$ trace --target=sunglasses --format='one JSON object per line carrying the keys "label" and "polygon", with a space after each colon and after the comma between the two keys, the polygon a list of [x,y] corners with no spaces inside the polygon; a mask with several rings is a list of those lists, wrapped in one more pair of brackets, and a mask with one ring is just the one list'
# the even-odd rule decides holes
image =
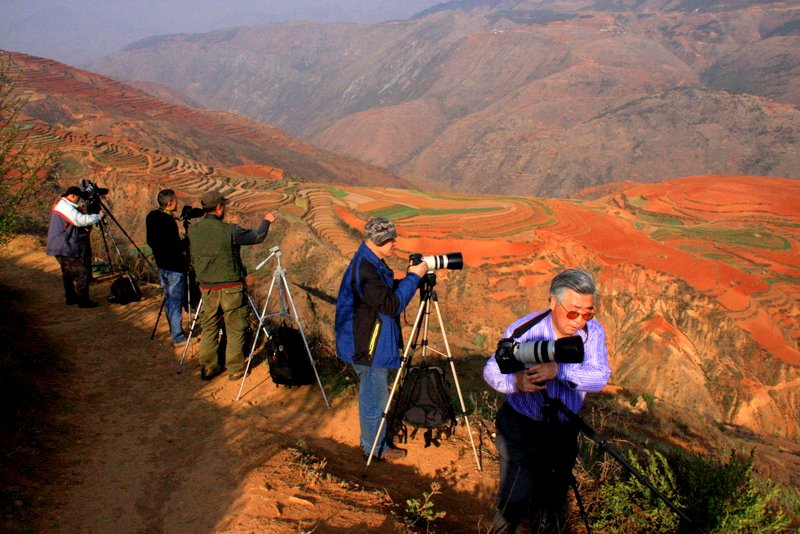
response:
{"label": "sunglasses", "polygon": [[579,312],[574,310],[567,310],[565,306],[560,302],[557,303],[566,311],[566,315],[567,319],[571,320],[575,320],[579,317],[582,317],[585,322],[587,322],[593,318],[596,312],[591,311],[584,313]]}

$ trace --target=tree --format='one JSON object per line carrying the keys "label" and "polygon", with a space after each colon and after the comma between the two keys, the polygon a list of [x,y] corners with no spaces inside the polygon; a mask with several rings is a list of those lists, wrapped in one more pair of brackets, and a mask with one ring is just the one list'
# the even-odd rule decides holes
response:
{"label": "tree", "polygon": [[23,121],[22,111],[29,100],[18,91],[18,76],[14,74],[12,59],[7,55],[0,53],[0,246],[5,245],[17,232],[20,224],[28,210],[40,206],[43,201],[42,192],[49,193],[54,179],[53,173],[48,172],[58,156],[56,149],[33,147],[30,142],[31,126]]}

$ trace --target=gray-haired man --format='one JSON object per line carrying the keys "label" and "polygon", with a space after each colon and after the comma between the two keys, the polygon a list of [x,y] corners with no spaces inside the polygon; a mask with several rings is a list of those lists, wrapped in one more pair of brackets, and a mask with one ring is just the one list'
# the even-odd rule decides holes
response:
{"label": "gray-haired man", "polygon": [[581,269],[568,269],[560,273],[551,281],[548,308],[531,314],[512,323],[505,332],[504,338],[515,337],[519,343],[541,340],[553,340],[569,336],[581,336],[584,347],[584,362],[576,364],[549,362],[532,366],[513,374],[502,374],[494,355],[486,362],[483,373],[485,381],[495,390],[506,395],[506,400],[496,415],[497,438],[496,444],[500,457],[500,482],[493,533],[513,533],[523,517],[530,516],[532,532],[561,532],[565,529],[563,509],[577,454],[577,429],[562,413],[552,413],[548,410],[545,395],[560,401],[575,414],[580,410],[587,392],[596,392],[603,388],[610,375],[604,328],[594,319],[596,285],[590,273]]}

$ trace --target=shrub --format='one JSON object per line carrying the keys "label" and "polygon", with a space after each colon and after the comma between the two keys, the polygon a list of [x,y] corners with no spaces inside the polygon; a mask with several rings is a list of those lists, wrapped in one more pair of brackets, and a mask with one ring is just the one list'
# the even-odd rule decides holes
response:
{"label": "shrub", "polygon": [[681,491],[686,497],[686,502],[690,504],[686,512],[697,521],[700,528],[710,533],[757,533],[780,532],[789,522],[785,514],[771,504],[778,493],[778,486],[758,481],[754,475],[754,450],[745,459],[732,450],[728,462],[721,463],[713,459],[701,457],[688,458],[678,464],[678,469]]}
{"label": "shrub", "polygon": [[627,472],[603,484],[600,490],[598,503],[589,515],[595,529],[606,532],[693,532],[697,531],[718,534],[782,532],[789,523],[788,516],[774,503],[780,487],[757,480],[754,473],[754,452],[745,459],[733,452],[727,461],[722,462],[714,458],[682,454],[670,459],[660,452],[644,450],[641,461],[631,450],[627,454],[630,465],[646,478],[664,495],[692,519],[692,526],[681,522],[679,516],[656,495]]}
{"label": "shrub", "polygon": [[[599,531],[612,532],[676,532],[678,525],[678,517],[666,503],[632,476],[602,486],[600,490],[600,503],[593,519],[593,527]],[[664,455],[654,451],[644,451],[646,465],[642,466],[634,454],[629,451],[627,455],[630,465],[649,480],[657,490],[669,498],[676,506],[680,506],[679,498],[675,493],[675,484],[674,475]]]}

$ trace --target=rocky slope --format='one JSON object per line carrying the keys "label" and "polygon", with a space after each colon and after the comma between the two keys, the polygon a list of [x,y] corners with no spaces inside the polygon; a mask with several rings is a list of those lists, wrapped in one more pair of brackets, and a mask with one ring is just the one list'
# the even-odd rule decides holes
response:
{"label": "rocky slope", "polygon": [[228,166],[246,163],[278,167],[301,179],[323,182],[373,184],[404,187],[410,184],[388,171],[322,150],[313,145],[293,138],[277,128],[223,112],[197,109],[166,102],[140,90],[93,73],[73,68],[50,60],[17,53],[0,51],[0,57],[10,59],[9,73],[28,102],[24,110],[25,114],[46,124],[91,135],[107,135],[147,147],[158,160],[160,151],[182,159],[202,159],[212,174],[214,166]]}
{"label": "rocky slope", "polygon": [[149,80],[165,84],[208,106],[233,111],[276,125],[324,147],[385,167],[406,176],[434,180],[462,192],[501,192],[567,196],[586,186],[624,180],[651,182],[682,175],[725,173],[800,178],[800,7],[793,1],[683,1],[559,2],[494,0],[445,3],[412,19],[374,25],[290,23],[147,39],[92,65],[93,69],[121,79]]}

